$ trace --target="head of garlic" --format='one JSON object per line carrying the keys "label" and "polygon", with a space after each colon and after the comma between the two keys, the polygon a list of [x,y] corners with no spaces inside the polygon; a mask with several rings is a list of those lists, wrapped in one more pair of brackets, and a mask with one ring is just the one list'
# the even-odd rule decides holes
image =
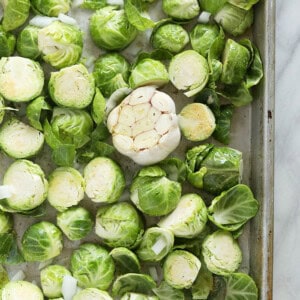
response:
{"label": "head of garlic", "polygon": [[157,90],[152,86],[145,86],[135,90],[130,94],[116,107],[112,110],[108,116],[107,123],[107,127],[112,135],[113,143],[116,149],[122,154],[129,157],[139,165],[148,165],[156,163],[166,158],[179,144],[181,136],[177,118],[175,104],[171,97],[165,93]]}

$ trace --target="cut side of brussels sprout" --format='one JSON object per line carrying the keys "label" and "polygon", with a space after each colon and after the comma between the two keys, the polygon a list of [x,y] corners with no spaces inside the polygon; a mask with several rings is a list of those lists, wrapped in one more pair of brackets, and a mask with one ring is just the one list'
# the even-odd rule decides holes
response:
{"label": "cut side of brussels sprout", "polygon": [[100,290],[96,288],[86,288],[88,289],[84,289],[75,294],[72,300],[109,300],[113,300],[107,292],[105,291]]}
{"label": "cut side of brussels sprout", "polygon": [[200,8],[197,0],[163,0],[163,11],[170,17],[176,20],[186,21],[190,20],[199,15],[200,11]]}
{"label": "cut side of brussels sprout", "polygon": [[42,149],[44,142],[44,137],[43,133],[28,125],[14,118],[5,122],[0,129],[0,147],[5,153],[14,158],[26,158],[31,157],[35,155]]}
{"label": "cut side of brussels sprout", "polygon": [[3,57],[0,61],[0,94],[7,100],[18,102],[26,102],[31,100],[39,96],[42,91],[44,83],[44,74],[42,69],[39,63],[31,60],[27,58],[17,57]]}
{"label": "cut side of brussels sprout", "polygon": [[56,169],[51,173],[49,177],[49,181],[48,200],[50,204],[58,210],[62,211],[70,207],[78,204],[84,197],[85,182],[81,174],[76,169],[69,167],[61,167]]}
{"label": "cut side of brussels sprout", "polygon": [[193,103],[185,106],[181,111],[179,115],[179,125],[181,130],[183,134],[188,140],[193,141],[202,141],[210,137],[214,131],[216,126],[215,119],[214,115],[208,106],[204,104],[198,103]]}
{"label": "cut side of brussels sprout", "polygon": [[125,178],[123,172],[119,166],[115,162],[109,158],[102,157],[98,157],[89,162],[86,166],[84,170],[84,177],[86,184],[85,191],[88,197],[93,201],[97,203],[112,203],[117,201],[121,195],[125,187]]}
{"label": "cut side of brussels sprout", "polygon": [[190,97],[201,91],[205,86],[208,81],[209,77],[209,67],[207,62],[205,58],[194,50],[187,50],[174,56],[170,63],[169,68],[169,73],[170,79],[174,86],[179,90],[185,91],[184,94],[188,97]]}
{"label": "cut side of brussels sprout", "polygon": [[29,282],[25,281],[11,281],[5,285],[2,291],[1,298],[3,300],[17,300],[22,299],[39,300],[43,300],[44,298],[42,291],[40,290],[38,286]]}
{"label": "cut side of brussels sprout", "polygon": [[213,273],[219,275],[227,275],[236,271],[238,268],[242,260],[242,253],[237,241],[235,241],[230,232],[219,230],[208,236],[204,241],[202,245],[202,252],[207,268]]}
{"label": "cut side of brussels sprout", "polygon": [[59,15],[61,13],[67,13],[70,9],[71,4],[71,0],[46,0],[48,1],[40,0],[32,0],[31,3],[33,7],[33,9],[37,11],[37,12],[51,17],[55,17]]}
{"label": "cut side of brussels sprout", "polygon": [[180,131],[176,114],[174,101],[166,94],[157,90],[153,87],[146,86],[135,90],[128,96],[114,109],[110,113],[107,120],[107,126],[113,137],[113,144],[120,153],[129,157],[137,163],[141,165],[150,165],[162,160],[168,156],[178,145],[180,141]]}
{"label": "cut side of brussels sprout", "polygon": [[53,101],[60,106],[80,109],[88,106],[92,102],[95,91],[95,84],[93,76],[89,74],[89,73],[85,66],[81,64],[61,69],[59,72],[52,72],[49,83],[49,92]]}
{"label": "cut side of brussels sprout", "polygon": [[5,174],[3,180],[3,184],[6,186],[11,186],[13,192],[11,196],[6,198],[7,204],[13,209],[20,211],[26,211],[31,210],[39,206],[46,199],[48,188],[48,183],[42,170],[39,165],[27,160],[19,160],[10,165]]}
{"label": "cut side of brussels sprout", "polygon": [[163,272],[165,281],[171,286],[178,289],[186,288],[190,288],[196,279],[201,267],[201,262],[196,256],[189,252],[184,250],[176,250],[168,255],[163,265]]}

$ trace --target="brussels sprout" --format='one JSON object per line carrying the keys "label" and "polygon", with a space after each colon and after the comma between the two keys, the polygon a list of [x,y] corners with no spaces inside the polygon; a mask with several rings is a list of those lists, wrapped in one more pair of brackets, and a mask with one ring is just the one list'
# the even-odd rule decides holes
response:
{"label": "brussels sprout", "polygon": [[150,85],[154,85],[160,87],[168,83],[169,81],[169,76],[166,67],[160,61],[149,58],[146,58],[139,61],[132,70],[129,79],[129,83],[131,88],[136,88],[141,86]]}
{"label": "brussels sprout", "polygon": [[207,236],[202,245],[202,252],[206,266],[207,266],[208,270],[217,275],[227,275],[237,270],[242,260],[242,253],[240,248],[236,240],[235,241],[230,232],[219,230]]}
{"label": "brussels sprout", "polygon": [[4,123],[0,129],[0,147],[5,153],[14,158],[26,158],[31,157],[35,155],[42,149],[44,142],[44,137],[43,133],[28,125],[18,120],[19,119],[12,118]]}
{"label": "brussels sprout", "polygon": [[209,77],[209,67],[207,62],[205,58],[194,50],[187,50],[174,56],[170,63],[169,68],[169,73],[170,79],[173,84],[177,89],[185,91],[184,94],[188,97],[190,97],[201,91],[205,86],[208,81]]}
{"label": "brussels sprout", "polygon": [[231,39],[228,39],[226,43],[225,48],[223,54],[223,69],[221,77],[221,81],[226,84],[239,84],[244,79],[249,65],[250,59],[250,54],[247,48],[238,43]]}
{"label": "brussels sprout", "polygon": [[250,219],[255,216],[258,210],[258,202],[253,196],[252,192],[248,186],[241,184],[239,184],[226,191],[222,192],[220,196],[214,198],[208,210],[208,216],[211,222],[212,222],[218,227],[225,230],[232,231],[236,231],[242,226]]}
{"label": "brussels sprout", "polygon": [[141,269],[140,263],[135,253],[128,249],[124,247],[118,247],[113,249],[110,253],[116,265],[117,271],[122,274],[131,273],[138,273],[142,270]]}
{"label": "brussels sprout", "polygon": [[52,17],[57,17],[60,13],[64,14],[68,12],[70,9],[71,4],[71,0],[46,0],[48,1],[40,0],[31,0],[31,3],[34,10],[41,14],[46,15]]}
{"label": "brussels sprout", "polygon": [[7,233],[12,231],[13,227],[13,219],[12,215],[9,214],[2,211],[0,211],[0,235]]}
{"label": "brussels sprout", "polygon": [[236,299],[244,298],[246,294],[247,295],[247,299],[251,300],[255,300],[259,299],[258,296],[258,289],[254,281],[249,275],[242,273],[233,273],[223,278],[225,279],[226,285],[225,300]]}
{"label": "brussels sprout", "polygon": [[227,2],[233,5],[243,9],[248,10],[252,8],[252,6],[259,2],[259,0],[228,0]]}
{"label": "brussels sprout", "polygon": [[169,51],[173,53],[177,53],[183,50],[188,43],[189,41],[189,36],[186,30],[180,25],[178,24],[168,23],[160,26],[155,30],[153,32],[151,37],[151,41],[153,48],[157,49],[161,49]]}
{"label": "brussels sprout", "polygon": [[242,153],[238,150],[227,147],[217,147],[211,144],[206,144],[194,147],[187,151],[186,156],[186,160],[188,173],[187,180],[194,186],[216,195],[220,194],[223,191],[228,189],[237,184],[241,181],[243,161],[242,160]]}
{"label": "brussels sprout", "polygon": [[26,281],[11,281],[5,285],[2,291],[1,298],[3,300],[11,300],[22,299],[39,300],[43,300],[44,298],[43,294],[39,287],[36,285]]}
{"label": "brussels sprout", "polygon": [[26,102],[31,100],[39,96],[42,91],[44,83],[44,74],[42,69],[39,63],[31,60],[27,58],[17,57],[4,57],[0,59],[0,94],[7,100],[18,102]]}
{"label": "brussels sprout", "polygon": [[96,288],[86,288],[76,293],[72,300],[109,300],[113,300],[107,292],[105,291],[100,290]]}
{"label": "brussels sprout", "polygon": [[158,287],[153,289],[153,292],[158,296],[160,300],[170,300],[168,299],[177,300],[183,300],[185,299],[184,292],[180,289],[175,288],[169,285],[167,282],[163,281],[162,281]]}
{"label": "brussels sprout", "polygon": [[207,58],[209,56],[212,58],[218,58],[222,52],[225,42],[225,36],[222,28],[215,24],[197,24],[193,29],[190,34],[191,44],[193,49],[198,52],[203,56]]}
{"label": "brussels sprout", "polygon": [[201,9],[210,13],[214,15],[215,14],[223,7],[226,2],[229,2],[226,0],[199,0]]}
{"label": "brussels sprout", "polygon": [[64,267],[60,265],[51,265],[41,270],[40,276],[41,284],[41,285],[44,295],[49,298],[56,298],[62,296],[62,287],[64,276],[68,275],[72,276],[69,270]]}
{"label": "brussels sprout", "polygon": [[0,26],[0,58],[3,57],[7,57],[12,55],[14,51],[16,42],[16,39],[14,35],[3,30],[2,26]]}
{"label": "brussels sprout", "polygon": [[106,249],[100,246],[88,243],[82,245],[77,249],[73,251],[71,258],[71,270],[73,275],[78,281],[78,286],[85,288],[98,288],[102,290],[107,290],[109,287],[113,280],[115,268],[114,263],[111,257]]}
{"label": "brussels sprout", "polygon": [[20,56],[32,59],[36,59],[40,56],[41,52],[38,47],[38,33],[40,29],[40,28],[35,26],[29,25],[27,25],[19,34],[17,39],[17,43],[16,45],[17,51]]}
{"label": "brussels sprout", "polygon": [[73,207],[65,211],[58,213],[57,218],[57,225],[69,239],[73,241],[75,240],[79,240],[85,237],[91,231],[94,224],[92,217],[89,211],[84,208],[80,207]]}
{"label": "brussels sprout", "polygon": [[112,292],[113,296],[122,296],[126,293],[131,292],[145,294],[149,294],[152,290],[152,289],[156,287],[156,284],[150,276],[143,274],[128,273],[117,278],[114,283],[112,288]]}
{"label": "brussels sprout", "polygon": [[126,59],[122,55],[118,53],[107,53],[100,56],[96,61],[94,67],[93,73],[95,80],[96,85],[101,91],[105,97],[109,97],[112,93],[121,88],[128,87],[128,84],[130,65]]}
{"label": "brussels sprout", "polygon": [[84,170],[84,178],[86,183],[86,187],[85,191],[88,197],[93,201],[97,203],[112,203],[117,201],[120,197],[125,187],[125,178],[122,169],[114,161],[109,158],[101,157],[97,157],[91,161],[86,166]]}
{"label": "brussels sprout", "polygon": [[2,25],[4,30],[6,31],[10,31],[15,29],[19,27],[24,24],[27,19],[29,15],[30,5],[30,0],[0,0],[0,4],[3,8],[4,12],[3,11]]}
{"label": "brussels sprout", "polygon": [[53,224],[46,221],[41,221],[43,222],[36,223],[27,228],[22,238],[22,252],[25,260],[29,262],[44,261],[48,260],[57,256],[61,253],[63,247],[62,238],[62,234],[60,230]]}
{"label": "brussels sprout", "polygon": [[107,50],[118,50],[122,49],[126,47],[135,39],[137,35],[137,31],[135,27],[130,24],[127,18],[123,9],[119,9],[115,6],[108,6],[103,8],[96,11],[92,16],[90,20],[90,30],[91,36],[93,40],[98,47],[103,48]]}
{"label": "brussels sprout", "polygon": [[53,110],[50,129],[55,137],[58,141],[54,140],[47,130],[47,128],[44,128],[45,138],[49,146],[53,149],[57,147],[57,143],[68,144],[74,145],[76,149],[80,148],[86,144],[90,139],[90,135],[93,129],[93,121],[90,115],[85,111],[76,109],[55,107]]}
{"label": "brussels sprout", "polygon": [[9,207],[15,210],[20,211],[28,211],[33,209],[37,207],[46,199],[48,187],[48,183],[42,170],[39,165],[27,160],[18,160],[13,163],[9,167],[6,172],[3,179],[3,185],[11,187],[13,191],[12,195],[11,195],[5,199]]}
{"label": "brussels sprout", "polygon": [[56,21],[38,31],[38,47],[42,54],[43,60],[48,63],[52,66],[58,69],[73,65],[77,63],[81,57],[83,45],[83,36],[81,31],[75,26],[63,23],[59,21]]}
{"label": "brussels sprout", "polygon": [[196,256],[189,252],[184,250],[175,250],[169,254],[164,262],[163,266],[163,270],[164,280],[171,286],[178,289],[186,288],[190,288],[196,279],[201,267],[201,262]]}
{"label": "brussels sprout", "polygon": [[87,69],[83,64],[79,64],[64,68],[57,72],[51,72],[51,75],[48,87],[50,95],[52,99],[56,104],[60,106],[73,108],[77,109],[81,109],[86,107],[92,102],[95,91],[95,84],[93,76],[89,74]]}
{"label": "brussels sprout", "polygon": [[182,132],[186,139],[193,141],[202,141],[210,137],[214,131],[216,126],[215,119],[214,115],[208,106],[204,104],[200,103],[192,103],[185,106],[181,111],[179,115],[179,125]]}
{"label": "brussels sprout", "polygon": [[201,233],[204,228],[207,221],[207,210],[204,202],[200,196],[196,194],[187,194],[181,197],[180,201],[174,211],[170,214],[164,217],[159,221],[158,226],[172,231],[175,236],[176,237],[193,238]]}
{"label": "brussels sprout", "polygon": [[247,10],[242,9],[233,5],[226,3],[217,13],[214,17],[214,19],[217,23],[221,25],[226,32],[234,36],[237,36],[242,34],[252,25],[254,16],[253,9]]}
{"label": "brussels sprout", "polygon": [[132,293],[128,292],[130,293],[126,293],[119,299],[122,300],[158,300],[160,299],[155,296],[143,295],[145,294]]}
{"label": "brussels sprout", "polygon": [[121,247],[134,248],[140,243],[142,236],[144,232],[143,225],[141,218],[133,206],[126,202],[122,202],[111,205],[100,207],[97,212],[96,219],[96,224],[95,231],[98,236],[103,239],[104,243],[111,247]]}
{"label": "brussels sprout", "polygon": [[162,228],[157,227],[147,228],[143,237],[140,245],[136,252],[139,258],[144,261],[148,261],[155,262],[159,261],[165,257],[169,253],[173,246],[174,242],[174,235],[170,230]]}
{"label": "brussels sprout", "polygon": [[76,169],[69,167],[59,167],[52,172],[49,177],[49,181],[48,198],[49,203],[58,210],[62,211],[78,204],[84,197],[85,182],[81,174]]}
{"label": "brussels sprout", "polygon": [[95,95],[93,99],[91,110],[91,115],[94,121],[97,125],[102,125],[104,120],[106,117],[106,101],[101,92],[97,87],[95,90]]}
{"label": "brussels sprout", "polygon": [[181,195],[181,187],[180,183],[170,180],[166,177],[166,173],[161,168],[157,166],[147,167],[141,169],[134,179],[130,188],[130,197],[132,201],[137,207],[142,212],[152,216],[159,216],[166,215],[174,209],[178,203]]}
{"label": "brussels sprout", "polygon": [[163,11],[170,17],[176,20],[184,21],[188,21],[194,18],[199,15],[200,11],[200,8],[197,0],[163,0]]}
{"label": "brussels sprout", "polygon": [[180,141],[180,132],[176,114],[174,101],[165,93],[158,91],[152,86],[147,86],[136,89],[122,101],[120,105],[113,109],[110,113],[107,120],[108,129],[112,133],[114,145],[119,152],[129,157],[139,164],[144,165],[148,165],[156,163],[166,158],[178,145]]}

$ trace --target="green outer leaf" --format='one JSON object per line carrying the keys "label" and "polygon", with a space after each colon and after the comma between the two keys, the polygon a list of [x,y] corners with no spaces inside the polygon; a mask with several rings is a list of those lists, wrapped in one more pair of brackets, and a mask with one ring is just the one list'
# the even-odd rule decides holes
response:
{"label": "green outer leaf", "polygon": [[214,198],[208,210],[208,218],[218,227],[225,230],[232,231],[236,231],[244,224],[249,220],[255,216],[258,210],[258,202],[254,197],[249,187],[243,184],[239,184],[226,191],[222,192],[220,196]]}
{"label": "green outer leaf", "polygon": [[127,292],[132,292],[146,294],[151,294],[152,289],[156,288],[156,284],[154,281],[149,275],[132,273],[128,273],[117,278],[113,285],[112,290],[113,297],[114,296],[121,296],[123,295]]}
{"label": "green outer leaf", "polygon": [[145,13],[147,9],[147,6],[140,0],[125,0],[125,6],[124,4],[125,13],[127,16],[129,22],[140,31],[145,31],[146,29],[150,29],[154,27],[156,23],[149,18],[145,16]]}
{"label": "green outer leaf", "polygon": [[97,10],[102,8],[106,6],[107,6],[107,1],[105,0],[84,0],[80,7],[84,9],[86,9]]}
{"label": "green outer leaf", "polygon": [[183,290],[177,289],[176,289],[172,287],[164,281],[162,281],[160,285],[156,288],[153,289],[153,292],[158,296],[160,300],[168,300],[172,299],[173,300],[183,300],[185,299]]}
{"label": "green outer leaf", "polygon": [[5,263],[9,255],[11,249],[13,245],[14,239],[14,234],[12,233],[3,233],[5,234],[0,234],[0,263]]}
{"label": "green outer leaf", "polygon": [[45,139],[48,145],[53,149],[57,148],[59,146],[63,145],[63,144],[58,138],[53,131],[51,126],[48,120],[46,119],[45,118],[44,125],[44,133]]}
{"label": "green outer leaf", "polygon": [[259,2],[261,0],[228,0],[227,2],[233,5],[243,9],[246,10],[248,10],[252,8],[252,6]]}
{"label": "green outer leaf", "polygon": [[94,121],[97,125],[103,122],[105,117],[105,112],[106,102],[101,92],[98,88],[96,88],[96,92],[92,103],[92,109],[91,114]]}
{"label": "green outer leaf", "polygon": [[209,12],[214,15],[215,14],[222,8],[227,1],[228,0],[200,0],[200,6],[203,11],[205,11]]}
{"label": "green outer leaf", "polygon": [[7,272],[1,264],[0,265],[0,298],[1,296],[1,291],[4,286],[10,281],[9,278],[9,277]]}
{"label": "green outer leaf", "polygon": [[26,262],[25,261],[21,252],[18,246],[17,242],[17,238],[16,235],[13,241],[12,246],[10,250],[9,254],[5,262],[5,264],[10,265],[18,265],[24,262]]}
{"label": "green outer leaf", "polygon": [[5,32],[0,24],[0,58],[3,57],[7,57],[12,55],[14,51],[16,42],[16,40],[15,36],[11,33]]}
{"label": "green outer leaf", "polygon": [[173,181],[177,181],[181,183],[185,181],[186,179],[187,174],[187,170],[186,166],[184,162],[178,158],[174,157],[170,157],[162,161],[158,164],[166,173],[167,178]]}
{"label": "green outer leaf", "polygon": [[248,89],[258,84],[263,77],[263,66],[259,51],[257,47],[252,44],[253,49],[254,51],[254,55],[252,63],[248,69],[247,71],[246,78],[246,86]]}
{"label": "green outer leaf", "polygon": [[258,300],[258,290],[256,285],[254,281],[249,275],[242,273],[233,273],[228,276],[224,277],[224,279],[226,283],[226,292],[224,300]]}
{"label": "green outer leaf", "polygon": [[226,85],[222,91],[218,93],[231,102],[234,106],[239,107],[244,106],[249,104],[253,101],[253,97],[250,90],[247,87],[245,82],[242,82],[241,85]]}
{"label": "green outer leaf", "polygon": [[61,13],[66,14],[70,9],[72,0],[50,0],[46,1],[42,0],[31,0],[31,4],[34,11],[38,14],[42,14],[51,17],[56,17]]}
{"label": "green outer leaf", "polygon": [[76,150],[74,145],[70,144],[64,144],[58,146],[54,149],[53,150],[52,155],[52,159],[57,166],[63,166],[65,167],[70,166],[72,167],[73,166],[76,154]]}

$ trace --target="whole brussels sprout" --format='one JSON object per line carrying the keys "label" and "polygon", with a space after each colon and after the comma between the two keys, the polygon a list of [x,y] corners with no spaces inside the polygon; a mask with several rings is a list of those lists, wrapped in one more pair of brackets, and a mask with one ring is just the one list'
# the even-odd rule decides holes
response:
{"label": "whole brussels sprout", "polygon": [[78,281],[78,286],[84,288],[98,288],[102,290],[107,290],[112,282],[114,277],[115,266],[112,258],[106,249],[100,246],[88,243],[82,245],[77,249],[73,251],[71,258],[71,270],[73,275]]}
{"label": "whole brussels sprout", "polygon": [[122,49],[126,47],[136,38],[137,34],[137,30],[134,26],[130,24],[127,18],[123,9],[119,9],[115,6],[108,6],[103,8],[96,11],[92,16],[90,20],[90,32],[93,40],[98,47],[103,48],[107,50],[118,50]]}
{"label": "whole brussels sprout", "polygon": [[177,20],[184,21],[188,21],[194,18],[199,15],[200,11],[198,0],[163,0],[163,11],[170,17]]}
{"label": "whole brussels sprout", "polygon": [[126,59],[122,55],[118,53],[107,53],[100,56],[96,61],[94,67],[93,73],[95,80],[96,85],[101,91],[105,97],[109,97],[113,92],[120,88],[128,87],[128,83],[130,69],[130,65]]}
{"label": "whole brussels sprout", "polygon": [[29,262],[44,261],[48,260],[57,256],[61,253],[63,246],[62,238],[62,234],[60,230],[53,224],[46,221],[41,221],[43,222],[36,223],[30,226],[25,232],[22,238],[22,253],[25,260]]}
{"label": "whole brussels sprout", "polygon": [[66,13],[70,10],[72,0],[68,0],[31,0],[31,2],[33,9],[37,11],[37,12],[51,17],[55,17],[59,15],[61,13],[65,14]]}
{"label": "whole brussels sprout", "polygon": [[15,36],[11,33],[4,31],[2,26],[0,26],[0,58],[3,57],[7,57],[12,55],[14,51],[16,42],[16,40]]}
{"label": "whole brussels sprout", "polygon": [[96,224],[95,231],[98,236],[103,239],[104,243],[111,247],[122,247],[133,248],[138,245],[141,240],[142,236],[144,232],[143,225],[141,218],[135,209],[131,204],[124,202],[114,204],[101,207],[98,209],[96,217]]}
{"label": "whole brussels sprout", "polygon": [[17,40],[16,48],[20,56],[32,59],[36,59],[41,55],[41,51],[39,50],[38,43],[38,33],[40,29],[40,28],[35,26],[29,25],[27,25],[19,34]]}
{"label": "whole brussels sprout", "polygon": [[13,218],[11,214],[6,213],[2,211],[0,211],[0,235],[3,234],[7,233],[11,231],[12,231],[13,227]]}
{"label": "whole brussels sprout", "polygon": [[36,300],[43,300],[44,298],[43,294],[39,287],[36,285],[32,283],[25,281],[11,281],[5,285],[3,289],[1,294],[2,298],[0,299],[5,300],[25,299]]}
{"label": "whole brussels sprout", "polygon": [[107,292],[105,291],[100,290],[96,288],[88,288],[84,289],[75,294],[72,300],[109,300],[113,300]]}
{"label": "whole brussels sprout", "polygon": [[189,40],[189,36],[186,30],[180,25],[178,24],[168,23],[160,26],[155,30],[153,32],[151,37],[151,41],[153,48],[157,49],[161,49],[169,51],[173,53],[177,53],[183,50],[184,47],[188,44]]}

